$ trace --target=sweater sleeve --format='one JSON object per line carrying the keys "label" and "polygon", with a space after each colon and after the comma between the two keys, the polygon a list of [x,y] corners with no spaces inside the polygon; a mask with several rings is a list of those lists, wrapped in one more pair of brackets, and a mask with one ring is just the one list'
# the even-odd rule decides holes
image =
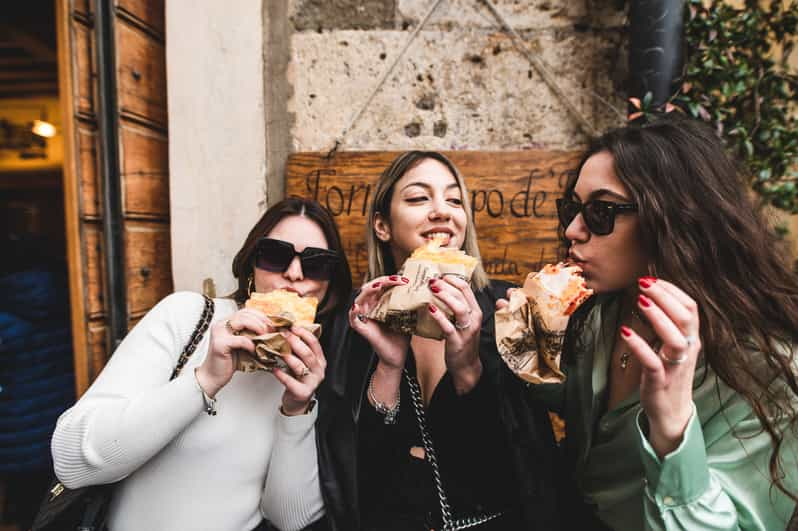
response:
{"label": "sweater sleeve", "polygon": [[[174,381],[169,380],[173,369],[202,312],[204,299],[197,294],[185,292],[170,295],[153,308],[124,339],[90,388],[74,406],[60,416],[52,440],[52,452],[56,476],[69,488],[115,482],[125,478],[165,447],[203,410],[204,404],[201,391],[191,370],[186,370]],[[207,350],[207,331],[197,351]]]}
{"label": "sweater sleeve", "polygon": [[315,429],[318,407],[308,414],[288,417],[280,413],[275,417],[275,437],[261,501],[261,514],[270,522],[283,531],[301,530],[325,515],[319,479]]}

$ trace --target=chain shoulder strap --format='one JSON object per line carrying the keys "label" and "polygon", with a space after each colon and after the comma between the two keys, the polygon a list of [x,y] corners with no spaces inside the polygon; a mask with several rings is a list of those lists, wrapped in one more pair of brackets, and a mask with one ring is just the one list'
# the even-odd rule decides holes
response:
{"label": "chain shoulder strap", "polygon": [[445,492],[443,486],[433,442],[426,426],[426,418],[419,385],[416,378],[404,368],[404,374],[407,380],[414,411],[416,416],[425,452],[425,456],[431,467],[433,479],[439,500],[443,526],[442,531],[457,531],[477,526],[499,517],[503,513],[486,514],[455,520]]}
{"label": "chain shoulder strap", "polygon": [[207,330],[213,317],[215,307],[212,299],[203,294],[204,302],[204,307],[199,320],[194,330],[182,352],[174,370],[169,379],[174,380],[179,374],[188,360],[194,352],[202,337]]}

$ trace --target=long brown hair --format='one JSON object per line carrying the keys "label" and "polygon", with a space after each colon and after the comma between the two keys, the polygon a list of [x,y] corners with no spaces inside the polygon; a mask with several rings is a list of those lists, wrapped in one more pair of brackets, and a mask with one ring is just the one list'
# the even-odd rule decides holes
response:
{"label": "long brown hair", "polygon": [[[479,259],[480,253],[468,193],[463,179],[456,167],[448,158],[438,152],[428,151],[409,151],[401,154],[384,170],[376,185],[374,197],[369,207],[367,231],[366,237],[369,269],[367,280],[380,276],[397,272],[399,265],[395,264],[389,243],[380,241],[376,235],[373,225],[377,212],[390,222],[390,207],[395,185],[407,172],[426,159],[433,159],[444,165],[454,177],[461,194],[462,206],[466,214],[466,232],[462,249],[469,255]],[[480,261],[472,276],[471,283],[474,289],[480,290],[486,287],[489,281]]]}
{"label": "long brown hair", "polygon": [[350,268],[342,244],[338,229],[331,213],[315,201],[297,197],[288,197],[270,207],[253,227],[233,261],[232,270],[234,277],[238,279],[238,289],[230,296],[241,305],[249,297],[248,290],[249,279],[254,272],[254,263],[257,241],[268,234],[284,218],[290,216],[304,216],[314,221],[322,230],[328,243],[329,249],[337,252],[341,258],[328,286],[327,292],[319,307],[318,316],[321,321],[341,305],[347,303],[352,287]]}
{"label": "long brown hair", "polygon": [[[776,237],[755,207],[744,184],[743,171],[727,154],[721,142],[712,129],[700,122],[680,116],[667,115],[652,123],[615,129],[598,138],[584,156],[578,170],[594,154],[605,151],[613,156],[615,174],[627,188],[638,207],[640,234],[655,275],[680,287],[698,303],[701,326],[701,341],[706,362],[723,381],[746,399],[772,440],[774,449],[770,459],[770,473],[773,484],[794,500],[798,500],[784,485],[779,453],[786,432],[796,428],[798,385],[795,368],[795,348],[798,341],[798,278],[788,267],[786,257],[779,255]],[[572,193],[579,174],[577,170],[566,187],[566,196]],[[780,390],[771,386],[775,378],[785,382]],[[753,351],[758,353],[754,356],[743,354]]]}

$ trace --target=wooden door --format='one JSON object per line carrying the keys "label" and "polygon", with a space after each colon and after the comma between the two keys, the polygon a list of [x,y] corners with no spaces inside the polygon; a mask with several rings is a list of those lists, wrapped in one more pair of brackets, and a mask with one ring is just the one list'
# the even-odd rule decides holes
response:
{"label": "wooden door", "polygon": [[[159,300],[172,291],[169,228],[167,116],[163,0],[56,0],[59,59],[59,87],[65,136],[64,188],[76,385],[78,395],[83,393],[105,364],[121,334],[109,328],[113,306],[118,304],[123,316],[123,328],[130,328]],[[103,49],[109,59],[98,65],[97,15],[106,16],[110,30]],[[119,205],[113,214],[122,229],[109,239],[107,204]],[[109,244],[115,249],[120,267],[109,266]],[[100,106],[100,90],[112,95],[103,99],[104,107]],[[109,291],[114,282],[123,287],[121,291]],[[106,113],[110,113],[112,126],[107,126]],[[114,191],[106,197],[104,190]]]}

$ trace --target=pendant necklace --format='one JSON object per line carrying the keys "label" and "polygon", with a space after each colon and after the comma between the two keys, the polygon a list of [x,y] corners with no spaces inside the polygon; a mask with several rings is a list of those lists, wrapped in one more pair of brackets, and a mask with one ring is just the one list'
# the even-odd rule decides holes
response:
{"label": "pendant necklace", "polygon": [[[629,364],[631,357],[631,352],[627,351],[623,351],[620,356],[620,367],[622,371],[626,370]],[[647,325],[647,323],[639,313],[637,310],[633,309],[631,311],[631,316],[638,319],[641,323]]]}

